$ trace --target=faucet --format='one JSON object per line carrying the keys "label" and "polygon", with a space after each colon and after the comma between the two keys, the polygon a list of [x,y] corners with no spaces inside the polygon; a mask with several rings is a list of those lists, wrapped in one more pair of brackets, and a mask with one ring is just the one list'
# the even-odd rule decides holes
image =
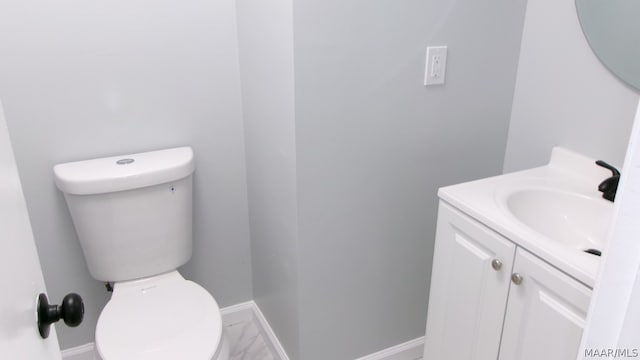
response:
{"label": "faucet", "polygon": [[616,168],[609,164],[601,160],[597,160],[595,163],[600,166],[612,171],[612,176],[606,179],[599,184],[598,190],[603,193],[602,197],[605,199],[614,202],[621,174]]}

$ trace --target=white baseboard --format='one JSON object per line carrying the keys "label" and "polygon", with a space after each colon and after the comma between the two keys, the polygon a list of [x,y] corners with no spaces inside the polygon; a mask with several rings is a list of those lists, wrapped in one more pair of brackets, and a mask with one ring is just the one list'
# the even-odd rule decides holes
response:
{"label": "white baseboard", "polygon": [[279,358],[274,360],[289,360],[288,356],[285,351],[270,325],[263,314],[260,309],[254,301],[250,301],[253,305],[254,317],[260,325],[260,329],[263,335],[268,341],[270,347],[274,354]]}
{"label": "white baseboard", "polygon": [[93,342],[91,343],[85,344],[77,347],[66,349],[61,352],[62,358],[64,360],[94,360],[94,352],[95,346]]}
{"label": "white baseboard", "polygon": [[425,337],[421,337],[380,351],[357,359],[355,360],[411,360],[422,359],[425,341]]}
{"label": "white baseboard", "polygon": [[221,314],[222,318],[223,326],[227,326],[230,324],[252,320],[254,312],[253,308],[257,305],[252,301],[248,301],[246,302],[240,303],[226,307],[220,309]]}

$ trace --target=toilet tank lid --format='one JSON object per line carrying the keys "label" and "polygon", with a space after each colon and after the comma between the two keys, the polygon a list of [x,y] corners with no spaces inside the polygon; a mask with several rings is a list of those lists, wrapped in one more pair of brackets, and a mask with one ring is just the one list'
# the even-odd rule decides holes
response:
{"label": "toilet tank lid", "polygon": [[184,178],[192,174],[195,168],[193,149],[189,146],[134,154],[108,157],[60,164],[54,166],[55,181],[58,188],[65,193],[80,195],[98,194],[135,189],[170,182]]}

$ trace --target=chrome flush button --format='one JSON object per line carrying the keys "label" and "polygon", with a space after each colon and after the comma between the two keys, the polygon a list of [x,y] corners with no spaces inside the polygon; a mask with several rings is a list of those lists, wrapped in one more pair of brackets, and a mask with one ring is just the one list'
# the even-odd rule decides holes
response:
{"label": "chrome flush button", "polygon": [[135,160],[131,158],[126,158],[118,160],[115,162],[119,165],[125,165],[133,163]]}

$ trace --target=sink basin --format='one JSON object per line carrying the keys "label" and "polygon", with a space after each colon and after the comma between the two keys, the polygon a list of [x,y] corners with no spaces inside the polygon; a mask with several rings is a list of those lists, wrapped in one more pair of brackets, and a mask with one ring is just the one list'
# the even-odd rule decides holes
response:
{"label": "sink basin", "polygon": [[575,249],[582,251],[589,249],[602,250],[609,226],[612,209],[612,203],[600,198],[596,198],[577,193],[553,189],[545,188],[541,189],[527,189],[516,191],[506,197],[506,206],[508,211],[519,221],[532,230],[554,241]]}
{"label": "sink basin", "polygon": [[446,203],[475,219],[521,248],[532,253],[565,273],[590,287],[594,286],[599,264],[602,260],[597,251],[585,252],[590,249],[599,250],[606,256],[606,247],[615,203],[603,199],[597,185],[611,176],[611,172],[595,164],[596,160],[557,146],[553,150],[548,164],[543,166],[440,188],[437,195]]}

